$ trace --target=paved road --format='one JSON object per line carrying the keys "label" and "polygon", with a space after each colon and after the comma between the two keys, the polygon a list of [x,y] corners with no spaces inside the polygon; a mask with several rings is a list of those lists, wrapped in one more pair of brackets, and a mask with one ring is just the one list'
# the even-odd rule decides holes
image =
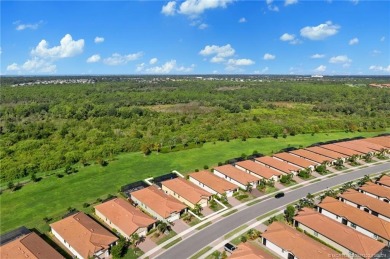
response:
{"label": "paved road", "polygon": [[390,162],[387,163],[373,166],[361,169],[329,178],[324,179],[311,185],[300,188],[287,193],[283,198],[278,199],[272,198],[251,206],[239,211],[224,219],[211,225],[177,244],[158,256],[157,258],[166,259],[182,259],[189,257],[218,238],[223,236],[240,226],[253,219],[259,216],[274,210],[279,207],[284,206],[306,196],[309,193],[314,193],[339,184],[345,182],[354,180],[368,174],[378,173],[386,170],[390,170]]}

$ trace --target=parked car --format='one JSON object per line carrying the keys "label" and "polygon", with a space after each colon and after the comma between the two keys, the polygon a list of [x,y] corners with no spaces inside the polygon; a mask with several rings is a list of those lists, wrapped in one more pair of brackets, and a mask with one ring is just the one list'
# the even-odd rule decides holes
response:
{"label": "parked car", "polygon": [[235,250],[236,250],[237,247],[230,243],[226,243],[224,246],[224,250],[230,253],[231,253]]}
{"label": "parked car", "polygon": [[276,194],[275,197],[276,198],[280,198],[285,196],[284,192],[280,192]]}

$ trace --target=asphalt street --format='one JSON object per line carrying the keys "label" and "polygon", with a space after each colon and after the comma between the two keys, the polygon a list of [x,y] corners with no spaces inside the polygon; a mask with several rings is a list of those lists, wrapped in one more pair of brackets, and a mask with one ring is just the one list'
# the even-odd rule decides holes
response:
{"label": "asphalt street", "polygon": [[155,258],[168,259],[175,259],[188,258],[192,255],[211,243],[215,240],[227,234],[233,230],[249,221],[278,208],[284,206],[304,197],[309,193],[315,193],[330,187],[338,185],[342,183],[354,180],[362,177],[366,175],[378,173],[386,170],[390,170],[390,162],[387,163],[376,165],[324,179],[316,183],[293,190],[289,192],[281,199],[272,198],[245,208],[220,221],[216,222],[177,244]]}

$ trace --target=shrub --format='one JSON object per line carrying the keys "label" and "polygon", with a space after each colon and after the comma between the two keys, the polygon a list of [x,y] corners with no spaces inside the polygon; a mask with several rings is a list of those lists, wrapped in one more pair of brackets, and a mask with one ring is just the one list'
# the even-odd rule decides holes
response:
{"label": "shrub", "polygon": [[203,169],[204,168],[205,169],[209,169],[209,166],[208,165],[204,165]]}
{"label": "shrub", "polygon": [[86,208],[90,206],[90,204],[88,203],[83,203],[83,207]]}

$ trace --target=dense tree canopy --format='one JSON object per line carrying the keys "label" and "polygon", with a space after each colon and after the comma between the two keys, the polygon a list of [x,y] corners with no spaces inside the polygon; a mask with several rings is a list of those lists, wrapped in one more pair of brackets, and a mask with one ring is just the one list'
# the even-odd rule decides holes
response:
{"label": "dense tree canopy", "polygon": [[366,87],[349,87],[342,83],[332,82],[276,82],[186,81],[146,81],[106,82],[98,82],[94,84],[42,85],[18,87],[1,86],[0,128],[1,140],[0,145],[1,179],[8,180],[24,177],[37,172],[51,170],[80,162],[101,161],[121,152],[141,151],[147,154],[154,151],[167,152],[175,150],[179,147],[186,148],[208,141],[279,135],[336,131],[348,131],[384,129],[389,126],[390,102],[390,91],[386,89],[378,89]]}

